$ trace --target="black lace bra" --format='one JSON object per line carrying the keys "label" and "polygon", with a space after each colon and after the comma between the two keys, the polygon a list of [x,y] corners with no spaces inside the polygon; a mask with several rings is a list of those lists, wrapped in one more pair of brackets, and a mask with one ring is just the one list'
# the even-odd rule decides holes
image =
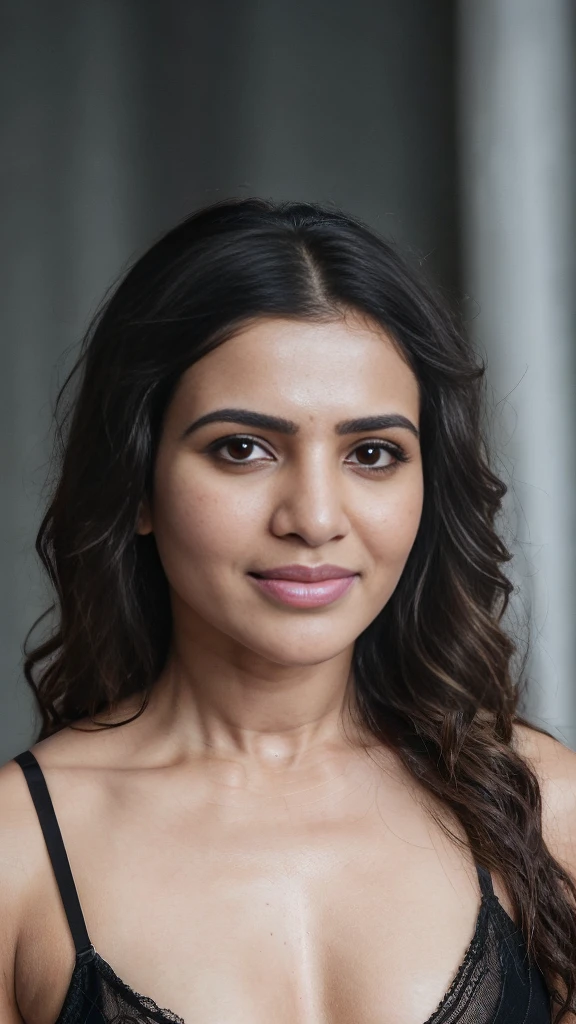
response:
{"label": "black lace bra", "polygon": [[[542,974],[529,959],[522,934],[499,902],[494,892],[490,872],[477,864],[481,895],[481,903],[474,934],[450,988],[425,1024],[551,1024],[550,999]],[[23,771],[35,806],[76,949],[76,960],[65,1001],[55,1024],[185,1024],[181,1017],[166,1009],[162,1009],[151,999],[137,993],[118,978],[110,966],[97,953],[90,942],[62,837],[44,776],[33,754],[28,751],[14,758]]]}

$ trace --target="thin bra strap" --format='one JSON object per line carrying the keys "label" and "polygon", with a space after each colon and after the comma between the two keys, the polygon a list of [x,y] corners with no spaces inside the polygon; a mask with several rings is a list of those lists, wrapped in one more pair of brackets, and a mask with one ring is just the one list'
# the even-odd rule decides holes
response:
{"label": "thin bra strap", "polygon": [[480,887],[483,897],[489,897],[494,895],[493,883],[491,874],[489,870],[478,864],[476,864],[476,868],[478,876]]}
{"label": "thin bra strap", "polygon": [[23,771],[37,814],[74,943],[77,956],[92,950],[71,869],[59,826],[45,779],[37,760],[29,750],[13,758]]}

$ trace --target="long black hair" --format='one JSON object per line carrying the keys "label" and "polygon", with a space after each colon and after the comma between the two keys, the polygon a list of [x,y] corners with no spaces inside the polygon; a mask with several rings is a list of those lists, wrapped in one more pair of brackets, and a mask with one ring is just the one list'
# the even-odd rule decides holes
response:
{"label": "long black hair", "polygon": [[171,616],[167,585],[153,537],[135,534],[141,500],[150,493],[155,453],[165,411],[182,372],[252,319],[267,316],[326,321],[350,309],[369,317],[394,338],[420,384],[424,504],[418,533],[401,578],[389,602],[354,644],[353,673],[356,701],[363,723],[459,819],[477,861],[499,871],[514,902],[528,946],[552,988],[560,978],[567,992],[560,1014],[576,1002],[576,887],[542,840],[540,791],[535,774],[512,747],[513,727],[518,718],[518,683],[511,668],[515,646],[501,623],[513,588],[502,567],[511,557],[494,526],[507,488],[493,472],[483,431],[484,365],[478,360],[456,317],[413,267],[367,226],[343,212],[309,203],[276,203],[255,198],[226,201],[198,211],[160,238],[129,270],[98,311],[86,335],[80,360],[60,395],[56,487],[38,535],[37,549],[56,592],[53,630],[27,654],[26,673],[42,713],[41,738],[138,693],[144,700],[165,662],[170,644]]}

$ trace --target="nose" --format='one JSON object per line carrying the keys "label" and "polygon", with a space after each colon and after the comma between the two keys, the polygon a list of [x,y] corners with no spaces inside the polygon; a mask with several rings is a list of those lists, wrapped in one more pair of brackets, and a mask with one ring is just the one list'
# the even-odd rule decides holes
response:
{"label": "nose", "polygon": [[350,532],[350,522],[345,506],[344,481],[337,467],[333,467],[319,455],[311,455],[290,469],[278,483],[274,498],[271,520],[271,529],[275,536],[286,538],[291,536],[303,540],[309,547],[319,547],[331,541],[343,538]]}

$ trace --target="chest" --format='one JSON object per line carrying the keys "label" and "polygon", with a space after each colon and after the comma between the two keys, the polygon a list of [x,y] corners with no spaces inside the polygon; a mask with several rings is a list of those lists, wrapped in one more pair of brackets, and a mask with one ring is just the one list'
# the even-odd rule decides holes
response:
{"label": "chest", "polygon": [[[312,815],[295,821],[279,811],[255,820],[206,807],[180,815],[158,816],[155,822],[136,808],[111,819],[107,828],[92,828],[86,820],[82,841],[71,833],[67,842],[90,937],[97,951],[129,986],[184,1018],[187,1024],[200,1020],[205,1024],[333,1024],[424,1024],[446,992],[463,958],[475,928],[479,897],[473,865],[416,806],[391,819],[372,800],[338,815]],[[36,924],[36,972],[30,992],[29,1024],[53,1024],[66,994],[74,957],[56,891],[48,885],[38,903],[43,925]]]}

